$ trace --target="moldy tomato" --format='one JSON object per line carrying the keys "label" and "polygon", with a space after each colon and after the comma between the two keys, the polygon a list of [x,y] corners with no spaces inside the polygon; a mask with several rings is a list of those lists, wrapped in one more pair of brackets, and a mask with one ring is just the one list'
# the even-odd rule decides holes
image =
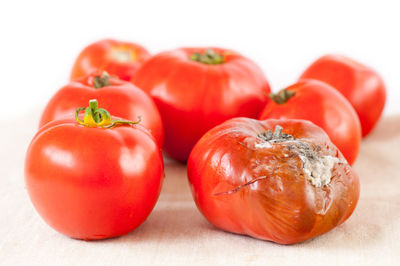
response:
{"label": "moldy tomato", "polygon": [[165,151],[172,157],[181,161],[186,161],[192,148],[199,138],[208,130],[226,120],[238,116],[251,117],[255,118],[268,100],[268,94],[270,90],[269,84],[261,70],[254,62],[235,52],[228,50],[216,48],[184,48],[165,52],[154,56],[143,64],[137,71],[133,77],[132,82],[151,95],[159,109],[165,128]]}
{"label": "moldy tomato", "polygon": [[212,129],[202,137],[193,149],[188,160],[188,176],[194,199],[201,213],[215,226],[226,231],[284,244],[291,244],[307,240],[327,232],[344,222],[352,214],[359,197],[359,179],[337,148],[333,145],[324,131],[310,122],[303,120],[266,120],[262,121],[246,118],[234,118]]}
{"label": "moldy tomato", "polygon": [[358,154],[361,140],[361,129],[359,120],[353,108],[347,100],[338,92],[328,84],[315,80],[305,80],[300,81],[276,94],[271,95],[272,100],[265,107],[260,116],[261,120],[270,118],[281,119],[303,119],[308,120],[325,130],[331,140],[339,149],[350,164],[353,164]]}
{"label": "moldy tomato", "polygon": [[129,81],[134,73],[141,64],[151,56],[145,48],[137,44],[108,39],[106,39],[94,43],[86,47],[79,55],[74,64],[71,74],[71,79],[81,78],[86,76],[94,71],[106,71],[112,75],[114,75],[124,80]]}
{"label": "moldy tomato", "polygon": [[302,74],[301,79],[305,78],[316,79],[328,83],[339,91],[347,98],[354,108],[358,115],[361,123],[363,137],[368,135],[375,126],[382,113],[385,104],[386,96],[386,90],[382,78],[372,69],[344,56],[334,55],[327,55],[320,58],[316,61]]}
{"label": "moldy tomato", "polygon": [[92,100],[86,109],[83,121],[78,116],[78,112],[84,108],[78,108],[76,115],[78,122],[72,119],[55,120],[42,127],[34,137],[27,151],[25,165],[25,178],[28,191],[33,204],[40,215],[54,229],[73,238],[89,240],[94,239],[102,239],[126,234],[137,227],[147,218],[154,206],[159,195],[164,174],[162,157],[159,149],[154,139],[146,129],[132,122],[123,120],[112,120],[108,112],[103,109],[97,107],[97,101]]}
{"label": "moldy tomato", "polygon": [[40,127],[52,120],[59,119],[66,116],[71,116],[78,107],[86,105],[90,99],[97,99],[103,104],[101,105],[115,116],[130,120],[135,120],[139,115],[142,119],[141,125],[147,128],[153,135],[157,141],[157,144],[162,148],[164,135],[161,117],[156,106],[150,97],[144,92],[129,82],[121,80],[115,77],[110,77],[105,71],[103,74],[93,73],[81,79],[72,81],[57,92],[48,103],[42,115],[39,126]]}

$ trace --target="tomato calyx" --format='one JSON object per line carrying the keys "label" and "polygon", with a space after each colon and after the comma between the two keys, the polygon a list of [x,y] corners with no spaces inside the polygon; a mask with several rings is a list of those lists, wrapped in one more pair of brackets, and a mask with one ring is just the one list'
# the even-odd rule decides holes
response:
{"label": "tomato calyx", "polygon": [[295,139],[292,135],[282,132],[283,128],[282,126],[278,125],[277,124],[273,133],[271,130],[258,134],[257,137],[262,140],[274,143],[287,141],[291,140],[295,140]]}
{"label": "tomato calyx", "polygon": [[209,48],[203,53],[197,52],[193,53],[189,58],[194,61],[199,62],[205,64],[214,65],[221,64],[225,62],[225,59],[223,55],[214,51],[213,49]]}
{"label": "tomato calyx", "polygon": [[[141,122],[141,117],[139,116],[137,121],[133,122],[133,121],[117,119],[111,119],[110,113],[106,110],[102,108],[98,108],[98,102],[95,98],[89,101],[89,107],[83,108],[85,107],[80,107],[76,109],[75,114],[75,118],[78,123],[87,127],[99,127],[108,128],[113,127],[119,125],[126,125],[131,124],[129,125],[137,124]],[[86,110],[82,121],[79,117],[79,113],[83,110]]]}
{"label": "tomato calyx", "polygon": [[295,91],[290,91],[286,89],[284,89],[276,93],[271,93],[269,94],[269,98],[275,102],[275,103],[280,104],[285,104],[289,99],[293,97],[296,93]]}
{"label": "tomato calyx", "polygon": [[121,63],[133,62],[137,61],[136,55],[133,50],[128,48],[122,47],[115,47],[117,48],[113,48],[111,52],[111,57],[115,60]]}
{"label": "tomato calyx", "polygon": [[94,88],[99,89],[110,85],[110,76],[106,71],[102,71],[104,72],[100,75],[97,75],[93,78]]}
{"label": "tomato calyx", "polygon": [[257,135],[257,138],[262,140],[261,144],[260,142],[255,144],[255,148],[268,148],[272,147],[272,144],[286,142],[290,141],[294,141],[295,139],[292,135],[282,132],[283,128],[282,126],[276,124],[274,132],[271,130],[261,133]]}

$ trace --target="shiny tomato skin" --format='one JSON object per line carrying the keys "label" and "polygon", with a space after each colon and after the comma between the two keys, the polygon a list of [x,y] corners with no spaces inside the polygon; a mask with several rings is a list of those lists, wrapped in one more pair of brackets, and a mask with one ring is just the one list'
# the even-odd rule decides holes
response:
{"label": "shiny tomato skin", "polygon": [[135,72],[142,63],[150,57],[149,52],[142,46],[134,43],[126,42],[110,39],[105,39],[93,43],[86,47],[79,55],[75,62],[70,76],[71,80],[84,77],[93,72],[94,71],[107,71],[109,74],[117,76],[121,79],[129,81]]}
{"label": "shiny tomato skin", "polygon": [[384,83],[382,79],[376,71],[347,57],[339,55],[327,55],[320,58],[310,65],[302,75],[300,79],[306,78],[309,79],[316,79],[327,83],[341,92],[352,105],[358,114],[361,124],[363,137],[367,136],[373,129],[382,114],[385,105],[386,97],[386,91]]}
{"label": "shiny tomato skin", "polygon": [[261,113],[259,118],[260,120],[272,118],[277,119],[301,119],[308,120],[325,130],[331,140],[342,153],[348,162],[352,165],[358,156],[361,140],[361,128],[359,120],[354,109],[346,99],[338,92],[328,84],[316,80],[304,79],[285,89],[297,93],[284,104],[278,104],[274,101],[270,101]]}
{"label": "shiny tomato skin", "polygon": [[65,86],[58,90],[48,103],[43,112],[40,120],[39,127],[41,127],[50,121],[59,119],[65,117],[74,117],[75,109],[86,106],[89,100],[93,99],[97,99],[102,107],[114,115],[121,118],[133,121],[137,121],[139,115],[142,120],[140,124],[146,128],[152,133],[156,140],[158,145],[162,147],[164,139],[164,131],[161,117],[153,100],[144,92],[129,82],[110,77],[110,85],[98,89],[94,88],[93,80],[97,73],[97,71],[83,78],[71,81]]}
{"label": "shiny tomato skin", "polygon": [[269,85],[262,71],[254,62],[235,52],[219,48],[211,48],[216,52],[225,56],[225,63],[214,65],[208,65],[188,59],[196,52],[204,52],[206,48],[182,48],[155,55],[141,66],[134,75],[132,82],[152,96],[159,110],[163,120],[165,129],[165,151],[173,158],[183,162],[187,160],[191,149],[199,138],[208,130],[227,119],[238,116],[251,117],[255,118],[268,100]]}
{"label": "shiny tomato skin", "polygon": [[33,139],[27,151],[25,163],[25,176],[26,186],[33,204],[40,215],[50,226],[61,233],[74,238],[88,240],[109,238],[126,234],[139,226],[148,217],[158,198],[164,176],[163,162],[160,150],[151,134],[143,127],[136,125],[117,126],[112,128],[91,128],[80,125],[75,121],[70,119],[63,119],[50,122],[40,129]]}
{"label": "shiny tomato skin", "polygon": [[[230,232],[247,235],[257,238],[283,244],[291,244],[304,241],[327,232],[344,222],[351,215],[355,208],[359,197],[359,179],[353,170],[345,161],[339,150],[330,142],[329,138],[322,129],[305,120],[280,120],[270,119],[262,121],[245,118],[235,118],[225,122],[206,133],[199,141],[193,149],[188,160],[188,176],[193,196],[198,208],[208,221],[218,228]],[[258,140],[257,135],[269,129],[273,131],[276,125],[282,126],[284,132],[309,143],[320,146],[321,152],[339,158],[343,163],[336,163],[332,171],[332,178],[328,185],[321,187],[315,187],[306,179],[299,156],[288,153],[280,144],[276,144],[271,148],[254,148]]]}

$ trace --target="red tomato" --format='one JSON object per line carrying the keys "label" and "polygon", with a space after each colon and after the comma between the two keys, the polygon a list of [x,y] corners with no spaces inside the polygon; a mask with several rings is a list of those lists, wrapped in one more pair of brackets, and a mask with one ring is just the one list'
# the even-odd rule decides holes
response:
{"label": "red tomato", "polygon": [[125,42],[110,39],[106,39],[91,44],[84,49],[79,55],[74,64],[71,74],[71,79],[83,78],[94,71],[106,71],[112,75],[114,75],[124,80],[129,81],[134,73],[141,64],[150,57],[149,52],[143,47],[135,43]]}
{"label": "red tomato", "polygon": [[327,232],[344,222],[352,214],[359,197],[359,179],[337,148],[333,145],[324,131],[310,122],[303,120],[266,120],[262,121],[246,118],[234,118],[212,129],[203,136],[193,149],[188,160],[188,176],[194,199],[200,211],[210,223],[223,230],[283,244],[291,244],[307,240]]}
{"label": "red tomato", "polygon": [[303,80],[289,87],[272,97],[273,100],[268,103],[260,115],[261,120],[270,118],[283,119],[304,119],[312,122],[325,130],[331,140],[339,149],[350,164],[353,164],[358,154],[361,140],[361,129],[359,120],[356,113],[348,101],[338,92],[328,84],[315,80]]}
{"label": "red tomato", "polygon": [[[147,218],[154,206],[160,193],[163,177],[163,163],[161,153],[154,139],[146,129],[138,125],[130,125],[125,121],[118,120],[110,121],[101,109],[96,106],[88,116],[85,112],[84,121],[80,121],[83,125],[70,118],[50,122],[40,129],[33,139],[27,151],[25,165],[25,176],[26,184],[31,200],[41,217],[54,229],[73,238],[89,240],[94,239],[102,239],[126,234],[136,228]],[[101,114],[100,122],[93,121],[95,116]]]}
{"label": "red tomato", "polygon": [[344,56],[334,55],[326,55],[314,62],[303,74],[301,78],[308,78],[320,80],[329,84],[338,90],[348,99],[358,114],[361,124],[363,137],[367,136],[375,126],[381,115],[386,101],[386,91],[384,83],[381,77],[372,69]]}
{"label": "red tomato", "polygon": [[147,128],[153,135],[157,141],[158,145],[162,148],[164,136],[162,121],[156,106],[149,96],[129,82],[123,81],[113,77],[109,77],[107,74],[99,75],[94,73],[81,79],[72,81],[58,91],[48,103],[42,115],[39,126],[42,126],[50,121],[72,115],[78,107],[86,105],[90,99],[97,99],[101,102],[102,106],[108,110],[116,116],[131,120],[136,120],[139,115],[142,120],[141,125]]}
{"label": "red tomato", "polygon": [[183,48],[175,50],[164,52],[154,56],[141,66],[132,79],[133,83],[151,95],[160,111],[165,127],[165,150],[172,157],[181,161],[186,161],[191,149],[199,138],[208,130],[219,123],[236,116],[256,117],[267,101],[270,88],[268,83],[260,68],[253,62],[238,53],[228,50],[216,48]]}

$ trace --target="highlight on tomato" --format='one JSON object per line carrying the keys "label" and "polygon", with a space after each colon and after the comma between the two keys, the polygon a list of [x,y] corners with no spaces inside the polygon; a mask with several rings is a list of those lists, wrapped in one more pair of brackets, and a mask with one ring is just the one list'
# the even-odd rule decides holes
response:
{"label": "highlight on tomato", "polygon": [[[134,122],[112,117],[104,108],[98,108],[97,100],[91,100],[88,108],[80,108],[76,110],[75,118],[66,118],[48,123],[39,130],[31,142],[26,154],[25,167],[25,181],[32,203],[42,218],[53,228],[59,232],[73,238],[88,240],[109,238],[126,234],[136,228],[145,221],[158,199],[164,175],[164,170],[162,156],[153,136],[143,127]],[[83,120],[81,114],[84,110]]]}
{"label": "highlight on tomato", "polygon": [[352,165],[358,156],[361,140],[362,139],[360,122],[354,109],[348,101],[336,90],[329,85],[320,81],[308,79],[304,79],[286,88],[275,94],[270,95],[272,100],[267,104],[261,113],[259,119],[301,119],[308,120],[325,130],[331,140],[341,152],[349,163]]}
{"label": "highlight on tomato", "polygon": [[152,96],[159,110],[163,120],[165,129],[165,150],[172,158],[185,162],[192,148],[201,136],[210,129],[228,119],[239,116],[256,118],[268,100],[270,89],[267,79],[260,68],[251,60],[233,51],[219,48],[182,48],[174,50],[163,52],[152,57],[141,66],[132,78],[132,82]]}
{"label": "highlight on tomato", "polygon": [[234,118],[215,127],[206,133],[194,147],[189,157],[187,172],[193,196],[198,208],[208,221],[218,228],[232,233],[248,235],[252,237],[284,244],[291,244],[304,241],[325,233],[346,221],[355,209],[359,196],[359,178],[323,130],[309,121],[288,119],[280,120],[270,119],[262,121],[246,118]]}
{"label": "highlight on tomato", "polygon": [[94,72],[83,78],[71,81],[65,86],[58,90],[48,103],[44,110],[40,120],[39,127],[40,127],[51,121],[65,117],[69,117],[74,114],[76,108],[86,105],[90,99],[96,99],[101,102],[102,106],[114,115],[129,120],[135,120],[139,115],[142,120],[141,125],[145,127],[152,133],[160,147],[162,147],[164,138],[164,131],[161,117],[153,100],[144,92],[129,82],[121,80],[115,76],[111,76],[106,72]]}
{"label": "highlight on tomato", "polygon": [[309,66],[301,76],[301,78],[320,80],[329,84],[338,90],[352,105],[357,113],[361,123],[363,137],[367,136],[374,128],[382,114],[385,105],[386,97],[386,90],[383,80],[378,73],[369,67],[344,56],[338,55],[325,55],[317,60]]}
{"label": "highlight on tomato", "polygon": [[73,66],[71,74],[71,79],[75,79],[84,77],[90,74],[94,71],[107,71],[110,75],[114,75],[124,80],[129,81],[134,73],[142,63],[150,57],[149,53],[145,48],[138,44],[129,42],[125,42],[111,39],[105,39],[93,43],[88,46],[80,53]]}

